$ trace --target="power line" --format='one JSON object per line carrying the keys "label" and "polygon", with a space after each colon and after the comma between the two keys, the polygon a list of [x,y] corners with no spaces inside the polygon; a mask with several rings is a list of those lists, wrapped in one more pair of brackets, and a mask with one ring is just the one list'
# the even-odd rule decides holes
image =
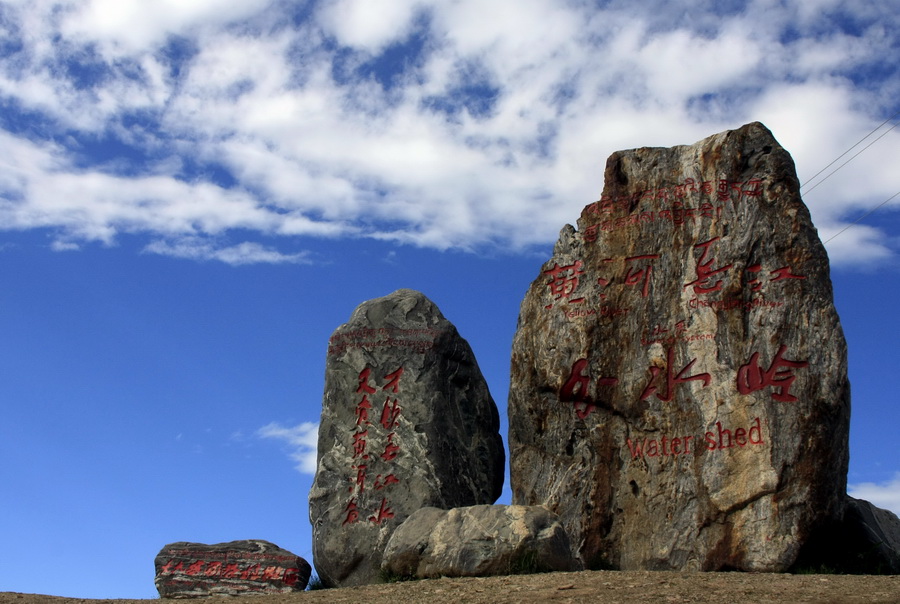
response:
{"label": "power line", "polygon": [[[805,192],[807,194],[816,188],[825,181],[859,155],[866,150],[876,142],[886,135],[900,124],[900,121],[896,122],[891,128],[887,130],[874,140],[865,147],[858,152],[845,162],[838,167],[817,183],[812,187]],[[850,151],[850,150],[841,155],[838,159]],[[835,163],[837,159],[832,162],[829,166]],[[872,134],[870,133],[866,138]],[[818,173],[821,174],[821,171]]]}
{"label": "power line", "polygon": [[[819,171],[800,186],[800,192],[807,185],[859,145],[895,118],[900,115],[900,110],[888,118],[874,129]],[[808,194],[859,155],[898,126],[900,122],[896,123],[838,167],[805,192]],[[828,243],[840,235],[872,214],[898,196],[900,193],[899,191],[870,210],[823,242],[823,245]]]}
{"label": "power line", "polygon": [[867,217],[899,195],[900,195],[900,191],[899,191],[870,210],[855,221],[847,226],[827,240],[823,242],[823,245],[826,244],[841,234]]}
{"label": "power line", "polygon": [[[870,136],[876,132],[886,124],[892,120],[899,115],[900,115],[900,110],[898,110],[895,114],[888,118],[878,126],[866,135],[856,143],[835,159],[806,181],[806,182],[801,185],[801,190],[813,180],[822,173],[852,150]],[[871,143],[866,147],[871,146]],[[846,162],[841,166],[846,165]],[[893,127],[896,127],[896,123],[895,126]],[[890,131],[889,129],[888,132]],[[852,157],[851,160],[853,159]],[[832,174],[834,173],[833,171]]]}

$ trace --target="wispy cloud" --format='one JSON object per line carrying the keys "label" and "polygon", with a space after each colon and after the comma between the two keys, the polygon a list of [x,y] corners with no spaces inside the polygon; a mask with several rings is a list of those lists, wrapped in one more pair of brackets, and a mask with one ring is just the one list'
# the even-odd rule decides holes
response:
{"label": "wispy cloud", "polygon": [[308,252],[289,254],[284,254],[274,249],[266,247],[254,242],[244,242],[237,245],[225,247],[218,247],[209,240],[192,238],[180,240],[176,242],[160,241],[153,242],[145,247],[145,252],[180,258],[185,258],[197,260],[217,260],[234,266],[261,263],[269,263],[273,264],[288,263],[307,264],[311,262]]}
{"label": "wispy cloud", "polygon": [[259,429],[256,433],[257,437],[279,440],[289,446],[289,456],[296,464],[296,469],[300,472],[306,474],[315,474],[316,470],[317,443],[318,433],[318,423],[304,422],[292,427],[285,427],[275,421]]}
{"label": "wispy cloud", "polygon": [[861,483],[853,485],[848,485],[848,494],[855,498],[866,500],[883,509],[887,509],[900,516],[900,472],[897,472],[891,480],[883,483]]}
{"label": "wispy cloud", "polygon": [[[900,15],[881,2],[860,2],[850,11],[835,2],[753,0],[728,7],[698,1],[690,12],[668,2],[608,2],[603,7],[538,0],[457,1],[402,0],[376,10],[365,0],[303,3],[303,9],[272,1],[164,3],[40,0],[5,3],[0,11],[0,41],[8,51],[0,61],[0,143],[9,151],[0,162],[0,224],[17,229],[48,227],[59,233],[58,250],[135,233],[149,238],[148,252],[228,262],[301,262],[304,256],[281,251],[281,237],[370,237],[441,249],[546,244],[600,194],[603,162],[614,149],[691,143],[717,131],[755,120],[764,121],[794,156],[803,182],[893,113],[900,90],[900,71],[884,58],[900,41]],[[819,229],[835,232],[900,189],[894,166],[900,145],[899,129],[806,199]],[[860,264],[897,255],[897,245],[877,226],[848,231],[829,244],[833,264]],[[218,249],[220,235],[239,228],[272,239],[268,249],[252,243]],[[879,212],[897,211],[899,198]]]}

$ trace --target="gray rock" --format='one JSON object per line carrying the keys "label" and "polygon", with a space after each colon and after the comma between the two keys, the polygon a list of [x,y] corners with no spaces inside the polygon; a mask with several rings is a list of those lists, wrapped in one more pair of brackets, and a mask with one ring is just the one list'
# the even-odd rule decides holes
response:
{"label": "gray rock", "polygon": [[419,292],[401,289],[388,296],[363,303],[331,337],[327,359],[323,408],[319,430],[317,471],[309,496],[310,520],[313,526],[314,563],[321,581],[330,587],[379,582],[382,553],[392,532],[413,512],[425,506],[444,508],[493,503],[500,494],[504,477],[505,456],[499,432],[499,413],[468,344],[432,302]]}
{"label": "gray rock", "polygon": [[795,570],[806,572],[822,572],[848,574],[900,574],[900,518],[890,511],[879,508],[867,501],[847,497],[842,515],[825,524],[815,532],[810,540],[806,542],[795,565]]}
{"label": "gray rock", "polygon": [[583,210],[576,229],[567,225],[523,301],[513,345],[509,403],[512,503],[545,506],[557,512],[588,568],[782,571],[790,567],[814,528],[841,513],[846,485],[850,401],[845,342],[833,301],[827,256],[801,198],[792,159],[762,124],[755,123],[707,138],[691,146],[639,149],[614,153],[606,164],[603,197]]}
{"label": "gray rock", "polygon": [[200,543],[178,542],[164,546],[155,559],[155,584],[161,598],[186,598],[215,595],[226,595],[275,594],[302,591],[306,588],[311,572],[311,566],[300,557],[269,542],[261,540],[244,540],[210,545]]}
{"label": "gray rock", "polygon": [[491,505],[481,505],[449,510],[423,508],[413,513],[393,534],[384,553],[382,569],[391,574],[403,577],[419,578],[503,575],[539,572],[582,570],[581,562],[573,553],[567,536],[556,515],[542,507]]}

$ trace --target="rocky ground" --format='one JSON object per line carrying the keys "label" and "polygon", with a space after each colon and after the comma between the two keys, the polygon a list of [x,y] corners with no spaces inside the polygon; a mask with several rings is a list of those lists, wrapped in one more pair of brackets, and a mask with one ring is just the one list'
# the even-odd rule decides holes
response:
{"label": "rocky ground", "polygon": [[[464,603],[481,604],[557,602],[562,603],[596,602],[630,604],[670,604],[689,603],[728,604],[772,602],[897,604],[900,600],[900,576],[766,574],[586,571],[573,573],[557,573],[480,578],[440,579],[304,592],[291,595],[259,596],[236,598],[208,598],[205,604],[363,604]],[[89,600],[17,593],[0,593],[0,604],[146,604],[148,600]]]}

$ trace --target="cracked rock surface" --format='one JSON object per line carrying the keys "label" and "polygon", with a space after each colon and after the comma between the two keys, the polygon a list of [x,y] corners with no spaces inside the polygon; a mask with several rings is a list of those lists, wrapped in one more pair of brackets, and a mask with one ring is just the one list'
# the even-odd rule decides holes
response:
{"label": "cracked rock surface", "polygon": [[846,344],[834,305],[827,255],[801,199],[793,161],[763,124],[755,123],[684,146],[615,152],[606,163],[602,198],[584,208],[575,228],[567,225],[523,300],[513,345],[509,402],[511,477],[514,505],[545,505],[558,514],[588,568],[780,571],[789,569],[812,530],[842,511],[846,484],[850,406]]}

